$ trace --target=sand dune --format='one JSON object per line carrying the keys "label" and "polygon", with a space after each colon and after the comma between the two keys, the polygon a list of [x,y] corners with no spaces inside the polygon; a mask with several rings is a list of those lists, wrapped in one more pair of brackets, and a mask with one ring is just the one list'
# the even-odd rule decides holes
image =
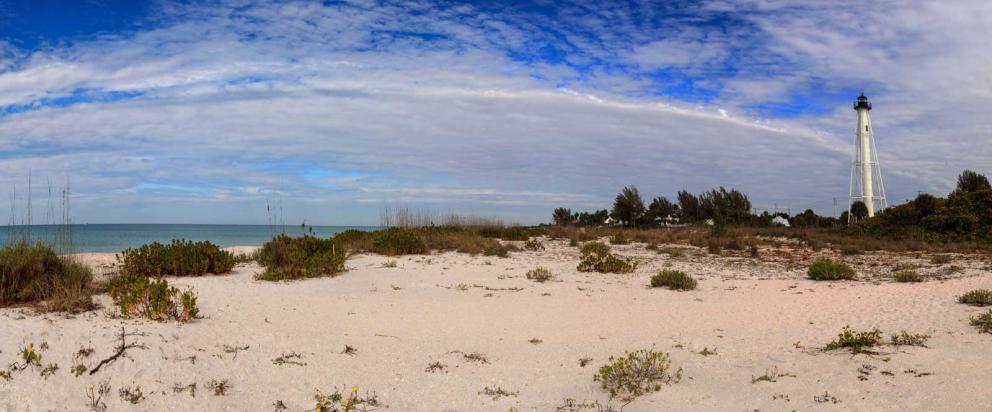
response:
{"label": "sand dune", "polygon": [[[642,261],[633,275],[577,273],[578,250],[559,242],[545,241],[547,251],[513,253],[509,259],[455,254],[390,258],[363,254],[348,260],[349,271],[337,277],[285,283],[259,282],[251,276],[262,268],[254,264],[239,265],[233,273],[220,276],[169,279],[177,285],[195,287],[204,317],[186,325],[114,318],[109,298],[98,296],[103,309],[67,318],[57,314],[38,315],[22,308],[0,310],[0,365],[17,361],[19,348],[31,343],[42,349],[43,364],[58,363],[59,371],[46,378],[29,368],[0,383],[0,409],[14,411],[87,410],[87,388],[108,378],[112,391],[103,398],[109,410],[267,411],[282,403],[291,411],[313,409],[315,389],[328,394],[338,388],[372,390],[391,411],[554,411],[568,399],[608,404],[608,396],[591,378],[609,356],[644,347],[667,351],[685,374],[681,382],[629,403],[624,411],[709,410],[992,410],[992,335],[977,333],[966,320],[980,310],[955,303],[956,296],[971,289],[992,287],[992,274],[982,257],[955,257],[954,269],[929,265],[913,255],[875,254],[848,258],[864,276],[865,281],[828,283],[805,280],[804,269],[813,252],[762,250],[763,259],[706,256],[701,249],[677,259],[645,250],[643,245],[620,246],[619,253]],[[902,331],[930,333],[929,347],[884,348],[885,354],[870,356],[815,351],[847,324],[857,329],[881,328],[887,334]],[[92,347],[95,353],[78,361],[91,367],[112,354],[122,326],[147,348],[134,350],[94,375],[70,373],[78,349]],[[663,267],[681,268],[699,280],[698,290],[687,292],[647,288],[648,278]],[[888,279],[894,264],[920,262],[923,274],[944,278],[917,284],[898,284]],[[538,265],[549,267],[558,279],[544,284],[526,280],[524,273]],[[144,399],[134,406],[119,397],[119,388],[140,386]],[[85,254],[85,261],[110,271],[113,254]],[[227,380],[230,388],[224,396],[214,396],[207,387],[210,380]],[[784,375],[775,382],[752,383],[752,378],[773,369]],[[480,393],[487,387],[503,389],[513,395],[495,398]],[[274,358],[294,353],[301,364],[274,364]],[[196,397],[173,389],[197,383]],[[396,260],[397,268],[382,267],[384,262]],[[465,358],[480,353],[486,362]],[[700,355],[704,348],[717,354]]]}

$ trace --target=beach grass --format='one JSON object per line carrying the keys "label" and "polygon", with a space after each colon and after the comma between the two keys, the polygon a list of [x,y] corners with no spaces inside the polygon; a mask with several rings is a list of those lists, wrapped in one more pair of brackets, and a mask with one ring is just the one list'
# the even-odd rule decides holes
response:
{"label": "beach grass", "polygon": [[91,283],[93,275],[90,269],[67,256],[59,256],[52,246],[41,242],[32,244],[22,241],[18,241],[0,248],[0,307],[21,304],[38,304],[41,309],[54,311],[77,312],[93,308]]}

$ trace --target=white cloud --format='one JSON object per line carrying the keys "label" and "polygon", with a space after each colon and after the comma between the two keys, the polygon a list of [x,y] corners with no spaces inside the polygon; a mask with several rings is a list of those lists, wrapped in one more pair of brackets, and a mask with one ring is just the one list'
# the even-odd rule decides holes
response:
{"label": "white cloud", "polygon": [[[669,195],[683,187],[696,192],[720,185],[744,189],[758,208],[811,208],[830,213],[833,199],[846,197],[853,112],[848,105],[793,119],[749,118],[747,105],[784,99],[799,90],[815,96],[817,86],[845,90],[865,85],[876,88],[874,119],[889,190],[903,197],[918,190],[945,191],[960,168],[990,169],[989,127],[984,111],[992,102],[988,54],[981,39],[989,16],[987,5],[922,4],[921,11],[893,4],[876,5],[855,15],[843,11],[844,4],[755,2],[734,4],[733,14],[742,16],[760,32],[745,39],[738,32],[683,31],[666,38],[649,38],[638,28],[646,24],[616,10],[588,9],[551,22],[511,21],[461,7],[443,10],[424,5],[377,7],[330,6],[307,3],[267,4],[243,9],[165,4],[162,27],[120,37],[108,37],[18,58],[17,70],[0,71],[0,107],[69,95],[77,89],[144,93],[135,99],[45,108],[0,116],[0,187],[23,187],[29,167],[36,176],[72,176],[78,221],[265,222],[265,199],[282,198],[294,215],[315,223],[376,223],[379,211],[369,205],[401,202],[428,205],[436,210],[499,214],[524,222],[544,221],[555,205],[584,209],[605,208],[620,185],[637,184],[643,193]],[[573,61],[608,61],[651,70],[676,67],[690,75],[702,73],[721,94],[700,108],[644,92],[654,84],[640,73],[620,71],[597,63],[582,70],[566,63],[520,61],[509,58],[506,50],[528,48],[541,35],[537,23],[548,23],[564,33]],[[292,161],[353,174],[316,178],[251,165]],[[703,4],[703,12],[726,13],[731,4]],[[722,64],[735,67],[730,75],[714,74]],[[601,29],[596,39],[585,35],[586,29]],[[742,46],[755,60],[740,59]],[[432,42],[410,33],[427,33]],[[180,193],[168,187],[194,188]]]}

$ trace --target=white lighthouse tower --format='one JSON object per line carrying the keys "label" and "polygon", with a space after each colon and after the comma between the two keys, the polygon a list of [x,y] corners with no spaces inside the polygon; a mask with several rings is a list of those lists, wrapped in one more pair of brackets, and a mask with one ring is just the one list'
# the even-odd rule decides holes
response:
{"label": "white lighthouse tower", "polygon": [[876,211],[887,207],[884,186],[874,140],[869,112],[873,108],[863,92],[857,99],[854,106],[858,116],[857,129],[855,136],[855,147],[851,175],[849,194],[850,198],[849,205],[849,223],[853,217],[850,212],[850,205],[861,200],[867,208],[868,217],[874,216]]}

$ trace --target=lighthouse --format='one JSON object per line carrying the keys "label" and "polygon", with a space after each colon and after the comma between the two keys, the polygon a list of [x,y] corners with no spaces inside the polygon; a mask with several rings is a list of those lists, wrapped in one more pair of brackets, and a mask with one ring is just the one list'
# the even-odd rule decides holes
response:
{"label": "lighthouse", "polygon": [[855,144],[851,175],[849,194],[850,198],[849,207],[849,220],[853,219],[850,208],[856,201],[861,201],[865,204],[869,217],[874,216],[876,211],[887,207],[883,182],[869,114],[873,106],[862,92],[854,104],[854,109],[857,113],[857,129],[855,135]]}

